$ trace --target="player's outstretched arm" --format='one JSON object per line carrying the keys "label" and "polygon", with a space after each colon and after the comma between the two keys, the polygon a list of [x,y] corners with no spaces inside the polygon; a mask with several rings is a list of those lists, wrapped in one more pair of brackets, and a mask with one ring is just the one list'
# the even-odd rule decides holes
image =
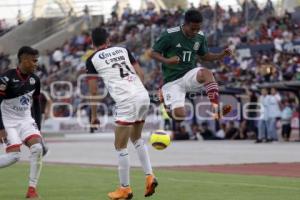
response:
{"label": "player's outstretched arm", "polygon": [[39,96],[35,96],[33,99],[33,105],[32,103],[33,109],[33,114],[32,112],[33,118],[34,118],[39,130],[41,130],[41,108]]}
{"label": "player's outstretched arm", "polygon": [[41,91],[41,92],[44,96],[46,100],[46,103],[44,113],[44,120],[48,119],[49,118],[51,113],[51,109],[53,102],[50,97],[46,91]]}
{"label": "player's outstretched arm", "polygon": [[98,93],[98,88],[97,79],[93,78],[92,78],[88,80],[89,91],[90,95],[91,109],[91,122],[92,126],[94,125],[98,125],[100,123],[97,117],[97,107],[95,103],[96,101],[97,103],[97,99],[96,97]]}
{"label": "player's outstretched arm", "polygon": [[32,109],[33,113],[32,114],[33,118],[34,118],[39,130],[41,130],[41,110],[40,93],[40,81],[41,80],[37,79],[36,88],[33,94],[33,102],[32,106],[33,110]]}
{"label": "player's outstretched arm", "polygon": [[[88,84],[90,96],[91,108],[91,124],[93,128],[97,128],[97,127],[100,123],[97,117],[97,107],[95,103],[96,101],[97,103],[97,99],[96,97],[98,93],[98,84],[97,79],[96,77],[92,77],[88,79]],[[97,75],[98,74],[91,60],[92,56],[91,56],[87,59],[86,64],[87,74],[93,75]]]}
{"label": "player's outstretched arm", "polygon": [[[4,126],[2,118],[1,109],[0,110],[0,130],[4,129]],[[3,99],[3,97],[1,95],[0,93],[0,107]]]}
{"label": "player's outstretched arm", "polygon": [[141,79],[142,83],[144,83],[144,74],[143,70],[139,64],[140,63],[136,62],[133,64],[133,66],[136,72],[140,79]]}
{"label": "player's outstretched arm", "polygon": [[[4,127],[4,125],[2,119],[1,108],[0,110],[0,143],[3,143],[5,141],[6,137],[6,133]],[[0,106],[1,104],[3,99],[2,98],[0,94]]]}

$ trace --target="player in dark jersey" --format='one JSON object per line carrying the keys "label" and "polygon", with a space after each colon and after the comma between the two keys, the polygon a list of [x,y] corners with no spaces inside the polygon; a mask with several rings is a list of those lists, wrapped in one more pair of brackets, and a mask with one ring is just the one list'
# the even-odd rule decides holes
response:
{"label": "player in dark jersey", "polygon": [[[30,157],[30,164],[29,185],[26,198],[38,198],[38,196],[36,188],[41,170],[42,162],[43,147],[41,143],[42,139],[40,133],[41,119],[40,102],[39,98],[40,92],[40,80],[34,73],[37,67],[38,51],[30,47],[25,46],[19,49],[18,54],[19,66],[15,69],[10,69],[0,76],[0,103],[1,107],[0,118],[0,139],[6,144],[6,154],[0,155],[0,169],[11,165],[20,160],[20,147],[23,143],[29,148],[31,156]],[[33,105],[33,112],[30,110]]]}
{"label": "player in dark jersey", "polygon": [[164,84],[161,90],[161,94],[164,101],[165,106],[171,111],[171,115],[174,119],[181,120],[185,118],[186,114],[184,106],[186,92],[199,91],[201,87],[205,87],[208,98],[212,104],[213,112],[213,117],[217,119],[231,111],[231,105],[225,105],[221,110],[219,104],[219,94],[218,85],[214,78],[213,74],[210,70],[196,66],[197,54],[202,60],[207,61],[221,60],[226,56],[231,56],[231,52],[228,48],[218,54],[208,53],[207,40],[200,30],[202,21],[202,16],[200,12],[196,10],[188,10],[185,15],[184,24],[180,26],[169,29],[161,35],[152,48],[151,57],[156,60],[162,63],[162,69],[164,80]]}

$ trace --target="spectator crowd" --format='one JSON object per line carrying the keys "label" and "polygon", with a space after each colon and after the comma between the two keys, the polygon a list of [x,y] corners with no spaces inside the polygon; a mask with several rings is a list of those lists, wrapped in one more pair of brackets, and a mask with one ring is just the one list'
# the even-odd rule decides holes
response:
{"label": "spectator crowd", "polygon": [[[293,18],[293,13],[286,13],[282,16],[277,16],[271,1],[269,0],[263,8],[259,7],[255,0],[244,2],[239,10],[235,11],[230,7],[224,9],[218,3],[214,6],[200,4],[197,8],[191,5],[192,8],[200,10],[203,16],[202,30],[207,37],[209,46],[213,49],[231,48],[234,52],[234,57],[225,59],[221,62],[198,64],[212,69],[220,85],[245,88],[248,92],[247,97],[249,101],[255,100],[265,105],[273,105],[279,112],[273,116],[266,116],[256,124],[250,121],[242,121],[238,129],[235,122],[221,123],[218,131],[210,131],[208,124],[204,122],[199,126],[194,126],[188,131],[184,126],[180,128],[182,133],[187,133],[186,138],[196,139],[200,132],[202,139],[243,139],[255,137],[257,142],[278,140],[275,134],[277,118],[281,118],[284,131],[284,138],[288,140],[289,134],[291,114],[295,108],[296,103],[293,97],[279,99],[279,93],[261,91],[261,96],[255,92],[259,83],[300,80],[300,54],[293,48],[293,44],[300,42],[300,22]],[[111,18],[107,22],[99,25],[110,31],[112,45],[122,45],[129,49],[138,60],[145,71],[145,86],[150,91],[156,91],[163,83],[159,64],[151,59],[149,55],[153,42],[160,34],[168,28],[183,24],[184,8],[178,7],[173,9],[157,11],[153,3],[148,3],[147,9],[134,12],[128,6],[124,11],[120,19],[113,8]],[[69,89],[73,95],[53,100],[57,102],[71,103],[75,109],[80,103],[88,101],[79,97],[87,92],[86,84],[77,84],[86,82],[85,78],[78,82],[78,77],[85,73],[85,61],[92,52],[91,38],[88,31],[84,31],[77,35],[52,51],[41,52],[38,74],[41,78],[45,90],[50,92],[51,83],[58,80],[70,81],[73,87],[64,86],[56,87],[56,93],[63,96]],[[4,72],[10,64],[8,56],[0,53],[0,73]],[[76,109],[71,114],[65,106],[53,114],[58,116],[75,115]],[[103,103],[110,105],[114,103],[109,96],[103,99]],[[240,48],[258,49],[244,55]],[[0,37],[4,26],[5,21],[0,20]],[[99,82],[101,88],[103,83]]]}

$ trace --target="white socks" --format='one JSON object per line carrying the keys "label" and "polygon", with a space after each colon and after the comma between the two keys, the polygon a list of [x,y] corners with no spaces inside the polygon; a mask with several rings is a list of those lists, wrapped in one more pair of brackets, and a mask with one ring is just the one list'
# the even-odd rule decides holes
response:
{"label": "white socks", "polygon": [[128,187],[130,185],[129,176],[129,172],[130,168],[129,163],[129,157],[127,148],[119,150],[117,150],[118,159],[118,163],[119,179],[121,187]]}
{"label": "white socks", "polygon": [[[118,150],[117,149],[118,161],[118,166],[119,178],[121,187],[126,187],[130,185],[129,177],[130,171],[129,161],[129,157],[127,148],[124,149]],[[150,164],[150,159],[147,147],[144,143],[143,139],[138,139],[134,144],[134,146],[137,152],[140,161],[144,171],[145,175],[148,175],[153,174],[152,169],[151,162]]]}
{"label": "white socks", "polygon": [[42,155],[43,149],[41,144],[39,143],[35,144],[30,147],[30,154],[31,152],[30,161],[30,169],[29,182],[29,186],[33,187],[35,188],[37,184],[40,174],[42,165]]}
{"label": "white socks", "polygon": [[[42,145],[38,143],[31,146],[30,149],[31,156],[30,157],[30,169],[29,182],[29,186],[34,187],[36,187],[39,177],[41,169],[42,163]],[[20,160],[21,152],[10,152],[0,156],[0,168],[3,168],[11,165],[15,163]]]}
{"label": "white socks", "polygon": [[0,168],[8,167],[9,166],[15,163],[20,160],[21,152],[8,152],[10,153],[6,153],[2,155],[0,155]]}
{"label": "white socks", "polygon": [[147,146],[144,143],[143,139],[139,138],[134,144],[134,146],[136,150],[140,161],[143,168],[145,174],[148,175],[152,174],[152,167],[150,161],[150,159]]}

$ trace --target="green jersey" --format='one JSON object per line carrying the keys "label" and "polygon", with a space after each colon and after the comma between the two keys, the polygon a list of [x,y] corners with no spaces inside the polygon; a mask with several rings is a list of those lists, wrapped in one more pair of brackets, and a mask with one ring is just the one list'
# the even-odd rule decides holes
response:
{"label": "green jersey", "polygon": [[181,26],[168,29],[166,32],[162,33],[159,39],[157,40],[152,49],[156,52],[161,53],[164,57],[169,58],[177,55],[181,59],[179,64],[168,65],[163,63],[162,66],[163,77],[165,83],[173,81],[178,79],[184,76],[187,72],[196,67],[196,55],[204,56],[208,52],[207,41],[205,37],[201,31],[193,38],[189,38],[184,35],[183,31]]}

